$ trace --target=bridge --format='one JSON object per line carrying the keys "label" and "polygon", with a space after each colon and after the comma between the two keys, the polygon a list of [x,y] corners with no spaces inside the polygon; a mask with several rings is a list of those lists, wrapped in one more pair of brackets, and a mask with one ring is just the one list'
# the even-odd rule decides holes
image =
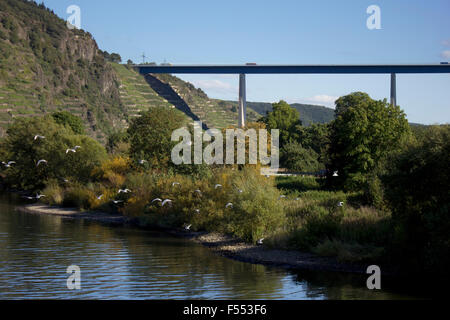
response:
{"label": "bridge", "polygon": [[450,73],[450,64],[446,63],[436,64],[423,64],[409,65],[405,64],[381,65],[261,65],[251,63],[244,65],[132,65],[142,74],[193,74],[239,74],[239,119],[238,123],[239,127],[245,127],[246,121],[246,74],[391,74],[391,92],[390,94],[391,104],[396,105],[396,74],[427,74]]}

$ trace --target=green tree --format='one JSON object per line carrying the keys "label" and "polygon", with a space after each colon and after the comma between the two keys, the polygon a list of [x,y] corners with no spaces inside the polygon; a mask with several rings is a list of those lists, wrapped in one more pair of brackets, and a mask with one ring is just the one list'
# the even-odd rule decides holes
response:
{"label": "green tree", "polygon": [[54,117],[55,122],[71,129],[75,134],[79,134],[81,135],[85,134],[85,129],[84,124],[81,118],[74,115],[66,111],[62,111],[60,112],[56,112],[52,114],[53,119]]}
{"label": "green tree", "polygon": [[[54,179],[60,181],[67,179],[73,181],[85,182],[89,181],[92,170],[106,158],[106,151],[98,142],[87,136],[74,134],[72,130],[55,122],[52,116],[44,116],[46,117],[22,118],[16,120],[7,131],[7,135],[2,145],[6,159],[17,163],[10,168],[1,168],[6,177],[5,181],[10,187],[30,191],[43,189],[47,180]],[[65,151],[76,146],[80,146],[76,153],[70,152]],[[37,166],[38,160],[47,160],[47,164],[41,164]],[[45,139],[33,139],[37,135],[45,136]]]}
{"label": "green tree", "polygon": [[386,195],[393,213],[393,217],[396,227],[397,250],[394,255],[403,257],[409,268],[414,267],[422,271],[432,272],[449,279],[448,271],[450,267],[450,220],[449,216],[450,204],[450,195],[449,191],[450,179],[450,125],[422,127],[420,138],[414,143],[410,143],[405,150],[390,157],[390,166],[387,174],[382,178],[386,191]]}
{"label": "green tree", "polygon": [[382,165],[384,158],[390,153],[398,149],[405,137],[410,136],[410,128],[404,113],[398,106],[393,106],[385,101],[377,101],[370,98],[366,93],[358,92],[339,98],[336,102],[336,120],[331,123],[331,138],[329,152],[329,161],[328,168],[330,174],[337,170],[340,177],[330,177],[329,181],[335,186],[349,190],[359,190],[364,187],[369,175]]}
{"label": "green tree", "polygon": [[319,170],[320,166],[318,159],[319,157],[315,150],[303,148],[301,144],[294,141],[290,141],[284,145],[284,146],[281,150],[281,162],[285,168],[298,172],[316,172]]}
{"label": "green tree", "polygon": [[130,157],[136,162],[140,160],[147,160],[152,167],[163,168],[167,168],[171,162],[171,150],[177,144],[171,141],[171,136],[173,131],[183,126],[185,122],[184,116],[177,110],[164,107],[156,107],[150,109],[146,112],[141,113],[140,117],[133,119],[127,132],[130,145]]}
{"label": "green tree", "polygon": [[116,53],[111,53],[111,54],[109,58],[111,62],[117,63],[121,63],[122,59],[120,55]]}
{"label": "green tree", "polygon": [[324,169],[327,162],[327,151],[330,143],[329,132],[329,124],[323,124],[315,123],[307,127],[301,127],[298,132],[298,141],[304,148],[308,149],[312,149],[318,156],[318,160],[322,169]]}
{"label": "green tree", "polygon": [[287,102],[282,100],[279,102],[273,104],[273,110],[269,112],[266,117],[264,117],[262,121],[264,122],[269,130],[276,129],[280,129],[280,145],[286,143],[291,140],[295,140],[298,139],[298,131],[302,124],[300,120],[300,115],[298,111],[290,106]]}
{"label": "green tree", "polygon": [[107,61],[110,61],[110,54],[105,50],[106,51],[102,51],[102,53],[104,57]]}
{"label": "green tree", "polygon": [[129,145],[128,141],[129,139],[127,131],[118,131],[111,133],[108,137],[106,147],[108,153],[115,154],[128,154],[129,150]]}

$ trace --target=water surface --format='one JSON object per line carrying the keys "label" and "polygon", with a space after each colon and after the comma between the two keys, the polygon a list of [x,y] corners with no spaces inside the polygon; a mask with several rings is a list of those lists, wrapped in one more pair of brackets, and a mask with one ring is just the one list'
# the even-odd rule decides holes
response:
{"label": "water surface", "polygon": [[[370,291],[365,286],[366,276],[318,272],[292,272],[282,269],[239,262],[216,255],[206,248],[189,240],[171,237],[165,234],[132,228],[112,227],[93,222],[50,216],[29,214],[16,211],[17,197],[10,195],[2,195],[0,201],[0,299],[401,299],[415,297],[403,293],[399,286],[378,291]],[[66,281],[69,275],[65,271],[69,265],[78,265],[81,270],[81,290],[74,291],[67,289]]]}

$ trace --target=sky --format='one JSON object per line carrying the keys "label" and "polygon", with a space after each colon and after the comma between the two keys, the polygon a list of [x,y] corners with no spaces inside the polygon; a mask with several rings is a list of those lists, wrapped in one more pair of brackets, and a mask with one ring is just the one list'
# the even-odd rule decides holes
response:
{"label": "sky", "polygon": [[[65,20],[72,14],[66,12],[69,6],[76,5],[81,9],[81,28],[91,33],[102,50],[119,53],[124,61],[142,62],[142,56],[145,52],[146,61],[167,62],[174,64],[244,64],[249,62],[263,64],[403,64],[438,63],[450,60],[450,0],[347,0],[343,1],[327,0],[279,0],[275,1],[233,0],[127,0],[45,0],[44,4]],[[281,75],[247,75],[247,101],[275,102],[282,99],[289,102],[316,104],[334,107],[334,102],[338,97],[357,91],[367,92],[374,99],[390,98],[390,75]],[[423,124],[450,123],[450,74],[432,75],[408,75],[398,74],[397,79],[397,102],[407,115],[409,121]],[[238,100],[238,75],[177,75],[203,89],[211,98]],[[367,22],[374,12],[366,13],[370,5],[377,5],[380,10],[380,29],[368,29]]]}

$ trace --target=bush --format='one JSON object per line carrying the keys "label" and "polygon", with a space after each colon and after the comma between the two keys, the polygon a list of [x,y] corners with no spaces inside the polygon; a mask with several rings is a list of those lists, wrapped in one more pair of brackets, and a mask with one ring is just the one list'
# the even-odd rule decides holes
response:
{"label": "bush", "polygon": [[[367,207],[360,207],[360,194],[346,194],[342,192],[318,191],[307,191],[296,195],[296,199],[289,197],[285,200],[285,210],[287,218],[287,231],[273,240],[279,246],[284,246],[288,248],[305,251],[310,251],[327,255],[332,255],[347,261],[355,261],[378,257],[383,253],[382,249],[390,244],[393,227],[391,222],[390,213]],[[343,207],[338,206],[338,202],[345,202]]]}
{"label": "bush", "polygon": [[135,162],[142,160],[147,160],[151,167],[156,168],[168,168],[171,164],[171,152],[176,143],[171,141],[171,136],[173,131],[183,126],[185,119],[181,113],[174,109],[159,107],[155,107],[146,112],[141,113],[141,117],[133,119],[127,132],[129,137],[130,149],[130,158]]}
{"label": "bush", "polygon": [[361,245],[357,243],[348,243],[337,240],[325,240],[325,241],[316,246],[312,251],[317,254],[323,256],[331,256],[336,257],[338,261],[345,262],[360,262],[379,261],[382,259],[384,252],[384,248],[380,247],[367,246]]}
{"label": "bush", "polygon": [[[280,229],[284,221],[283,205],[278,199],[279,194],[276,188],[263,177],[257,169],[248,167],[240,171],[224,168],[214,170],[210,177],[197,178],[191,176],[152,172],[133,172],[127,175],[124,185],[132,190],[132,194],[127,197],[125,205],[120,211],[126,216],[141,217],[143,225],[148,225],[167,228],[181,228],[186,224],[192,224],[191,230],[198,230],[215,231],[232,234],[248,241],[254,241],[262,237],[268,237]],[[171,204],[162,207],[160,202],[151,202],[156,198],[173,200]],[[226,208],[227,203],[232,203],[234,208]],[[219,189],[214,187],[218,184],[223,185]],[[200,189],[200,193],[195,191]]]}
{"label": "bush", "polygon": [[318,178],[311,176],[283,176],[276,178],[276,182],[277,188],[292,192],[296,191],[298,192],[302,192],[310,190],[319,190],[321,186],[320,180]]}
{"label": "bush", "polygon": [[59,185],[57,181],[46,182],[46,188],[45,188],[42,193],[46,196],[41,200],[45,203],[46,203],[50,205],[62,205],[64,198],[64,189]]}
{"label": "bush", "polygon": [[279,199],[279,192],[273,185],[269,184],[264,176],[261,176],[260,172],[255,168],[247,167],[238,173],[232,176],[231,183],[233,187],[233,191],[230,197],[230,202],[233,203],[233,209],[228,212],[229,226],[230,232],[247,241],[255,241],[264,237],[266,238],[280,230],[285,222],[285,216],[283,208],[283,204]]}
{"label": "bush", "polygon": [[92,191],[87,189],[85,186],[79,185],[75,185],[70,187],[65,191],[64,195],[63,206],[68,207],[73,207],[83,209],[91,209],[91,205],[94,201],[95,196]]}
{"label": "bush", "polygon": [[317,172],[320,168],[318,159],[319,157],[317,153],[311,149],[307,149],[303,148],[301,144],[296,142],[287,142],[281,150],[281,157],[280,162],[284,167],[293,171],[307,173],[305,172],[313,173]]}
{"label": "bush", "polygon": [[[96,141],[86,136],[73,134],[72,130],[56,123],[51,116],[27,118],[19,118],[7,129],[7,135],[3,144],[5,152],[10,160],[16,161],[16,165],[6,171],[6,183],[11,187],[24,190],[38,190],[45,187],[45,181],[54,180],[62,181],[64,179],[86,183],[90,180],[92,171],[106,158],[106,153],[103,147]],[[76,153],[71,152],[67,153],[65,150],[80,146]],[[47,164],[36,165],[40,159],[47,160]],[[44,139],[33,139],[38,134],[46,137]]]}
{"label": "bush", "polygon": [[85,130],[84,125],[82,119],[66,111],[61,111],[63,112],[57,112],[52,114],[53,119],[54,117],[55,122],[64,126],[71,129],[75,134],[81,135],[85,134]]}

